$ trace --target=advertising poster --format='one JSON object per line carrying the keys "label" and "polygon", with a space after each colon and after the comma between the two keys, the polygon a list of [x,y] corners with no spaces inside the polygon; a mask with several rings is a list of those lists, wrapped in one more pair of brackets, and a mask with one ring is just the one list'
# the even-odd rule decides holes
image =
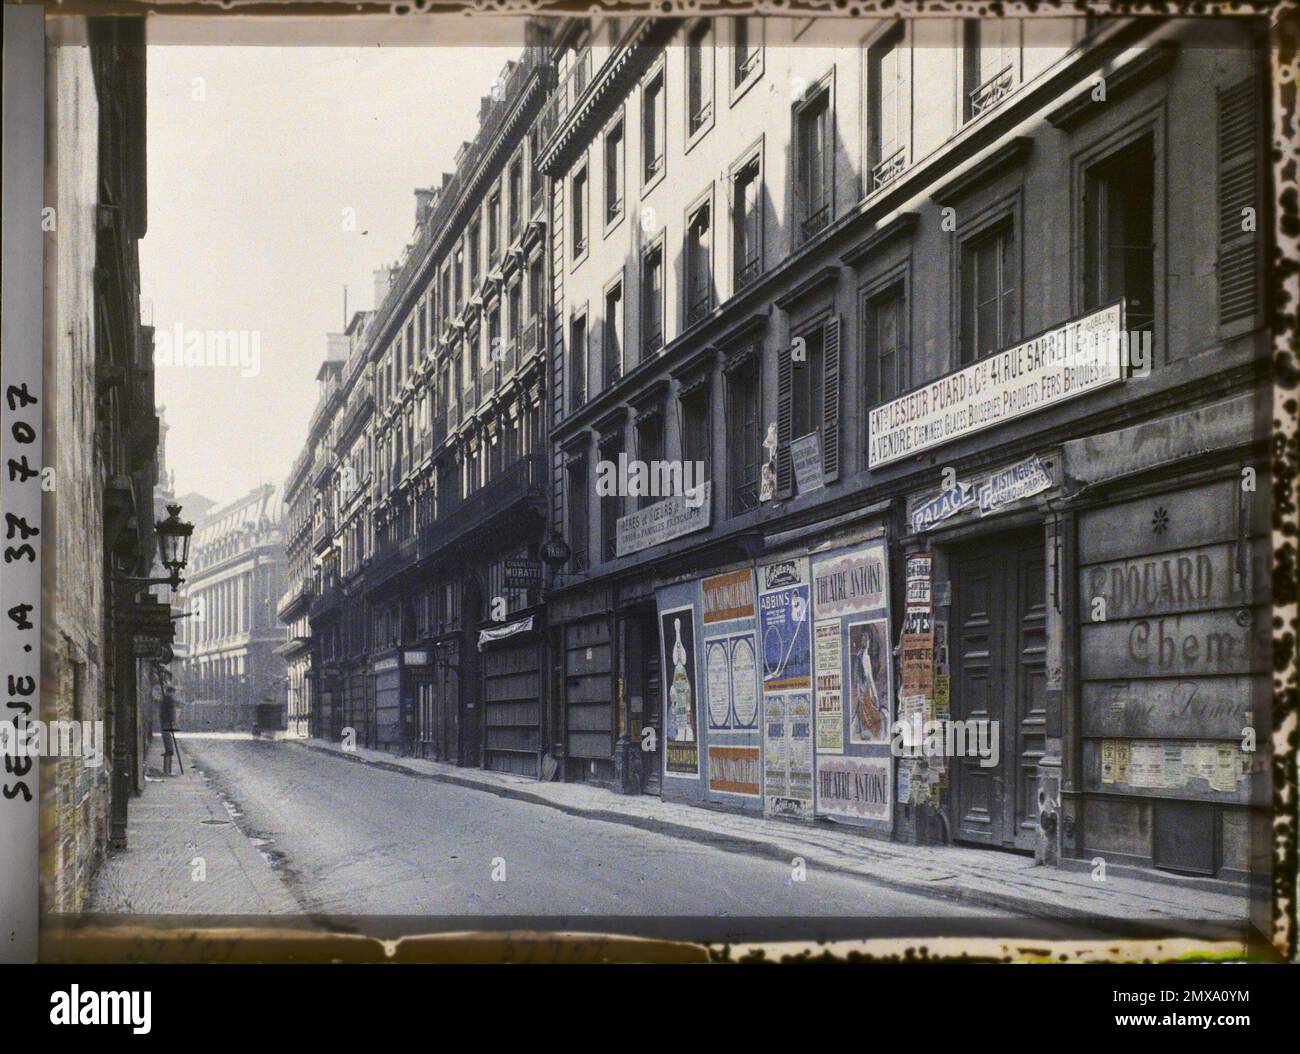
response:
{"label": "advertising poster", "polygon": [[849,623],[850,715],[850,742],[857,744],[884,742],[890,737],[889,713],[891,697],[889,644],[887,619]]}
{"label": "advertising poster", "polygon": [[817,801],[819,814],[858,820],[887,821],[890,816],[890,778],[888,757],[846,757],[819,759],[817,773]]}
{"label": "advertising poster", "polygon": [[665,768],[667,775],[698,778],[699,767],[697,707],[700,699],[698,681],[695,666],[694,607],[690,605],[660,612],[663,680],[665,693]]}
{"label": "advertising poster", "polygon": [[704,673],[708,723],[707,760],[708,791],[713,795],[739,795],[759,799],[762,792],[758,696],[759,674],[755,641],[756,609],[753,571],[746,569],[706,578],[700,582],[704,646]]}
{"label": "advertising poster", "polygon": [[816,660],[817,740],[816,813],[836,820],[886,828],[891,821],[892,758],[889,754],[894,673],[893,640],[890,629],[888,555],[885,540],[877,539],[858,546],[817,555],[812,561],[813,610],[817,635]]}
{"label": "advertising poster", "polygon": [[816,753],[842,754],[844,742],[843,731],[842,656],[840,619],[816,622],[814,643],[816,680]]}
{"label": "advertising poster", "polygon": [[813,813],[813,728],[812,625],[807,559],[791,559],[759,568],[759,635],[762,666],[764,814],[811,820]]}

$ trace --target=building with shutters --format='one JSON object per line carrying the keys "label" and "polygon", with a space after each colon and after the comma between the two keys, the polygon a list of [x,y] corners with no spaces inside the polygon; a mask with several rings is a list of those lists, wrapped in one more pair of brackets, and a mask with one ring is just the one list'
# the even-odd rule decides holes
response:
{"label": "building with shutters", "polygon": [[304,451],[288,483],[291,509],[312,503],[310,546],[293,550],[302,583],[280,608],[286,622],[299,618],[307,589],[310,715],[312,733],[379,749],[535,776],[542,774],[542,659],[538,549],[545,535],[545,490],[543,425],[547,246],[544,183],[535,167],[536,123],[550,79],[544,27],[530,21],[520,58],[507,64],[480,110],[478,134],[457,152],[454,169],[432,187],[417,189],[413,237],[395,266],[377,271],[374,310],[355,316],[321,370],[322,391]]}
{"label": "building with shutters", "polygon": [[[1255,753],[1240,750],[1243,728],[1267,728],[1269,352],[1264,293],[1270,229],[1265,26],[1251,21],[1078,19],[757,20],[568,19],[554,34],[555,90],[543,116],[539,164],[551,181],[550,515],[572,550],[547,596],[551,747],[565,778],[798,819],[828,816],[890,838],[952,841],[1237,880],[1250,875],[1271,799],[1265,732]],[[984,732],[983,754],[897,757],[892,727],[947,718]],[[704,466],[703,492],[597,488],[612,464]]]}

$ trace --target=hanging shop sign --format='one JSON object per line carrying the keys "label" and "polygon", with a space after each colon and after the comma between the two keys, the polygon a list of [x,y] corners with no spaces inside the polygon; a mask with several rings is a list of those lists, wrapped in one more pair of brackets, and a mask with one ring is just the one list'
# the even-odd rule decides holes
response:
{"label": "hanging shop sign", "polygon": [[760,644],[762,663],[764,808],[766,814],[811,819],[813,808],[813,728],[811,650],[811,610],[807,559],[799,558],[761,567],[760,580],[765,587],[759,594]]}
{"label": "hanging shop sign", "polygon": [[1053,328],[1022,343],[949,374],[872,410],[869,416],[869,468],[875,468],[1015,418],[1082,396],[1123,380],[1123,306],[1117,303]]}
{"label": "hanging shop sign", "polygon": [[690,493],[671,496],[616,520],[616,555],[622,557],[658,545],[709,527],[711,520],[711,481],[706,481]]}
{"label": "hanging shop sign", "polygon": [[666,749],[665,770],[668,776],[699,777],[697,706],[699,698],[695,663],[694,606],[688,605],[660,612],[663,680],[665,693],[665,739]]}
{"label": "hanging shop sign", "polygon": [[542,584],[542,569],[540,561],[524,558],[507,558],[504,563],[504,579],[506,588],[533,589],[540,588]]}
{"label": "hanging shop sign", "polygon": [[822,488],[824,484],[822,455],[820,445],[820,433],[814,432],[808,435],[792,440],[790,446],[792,466],[799,494],[803,494]]}
{"label": "hanging shop sign", "polygon": [[987,515],[1017,501],[1043,492],[1054,486],[1051,477],[1039,458],[1035,455],[1023,461],[994,473],[979,487],[978,499],[980,514]]}
{"label": "hanging shop sign", "polygon": [[761,794],[761,753],[758,698],[759,674],[755,635],[757,610],[752,570],[744,569],[701,580],[701,588],[707,728],[708,787],[711,792],[758,798]]}
{"label": "hanging shop sign", "polygon": [[481,630],[479,634],[478,644],[480,650],[488,643],[531,631],[534,627],[534,616],[530,616],[501,626],[496,626]]}

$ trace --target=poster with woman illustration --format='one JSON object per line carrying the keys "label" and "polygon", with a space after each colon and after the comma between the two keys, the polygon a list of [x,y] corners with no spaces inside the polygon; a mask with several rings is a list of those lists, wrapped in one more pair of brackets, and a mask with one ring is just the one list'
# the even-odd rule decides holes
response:
{"label": "poster with woman illustration", "polygon": [[856,744],[885,742],[890,734],[889,712],[891,695],[890,674],[891,665],[888,642],[888,621],[883,619],[849,623],[849,675],[850,679],[849,720],[850,742]]}

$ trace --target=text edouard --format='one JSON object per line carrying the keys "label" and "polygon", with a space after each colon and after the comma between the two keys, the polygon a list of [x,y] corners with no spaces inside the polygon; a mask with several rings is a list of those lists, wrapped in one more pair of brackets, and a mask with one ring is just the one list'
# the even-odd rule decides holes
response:
{"label": "text edouard", "polygon": [[1122,379],[1123,341],[1123,310],[1117,303],[1052,329],[1011,348],[978,361],[872,410],[869,416],[869,467],[874,468],[1004,421],[1080,396]]}

